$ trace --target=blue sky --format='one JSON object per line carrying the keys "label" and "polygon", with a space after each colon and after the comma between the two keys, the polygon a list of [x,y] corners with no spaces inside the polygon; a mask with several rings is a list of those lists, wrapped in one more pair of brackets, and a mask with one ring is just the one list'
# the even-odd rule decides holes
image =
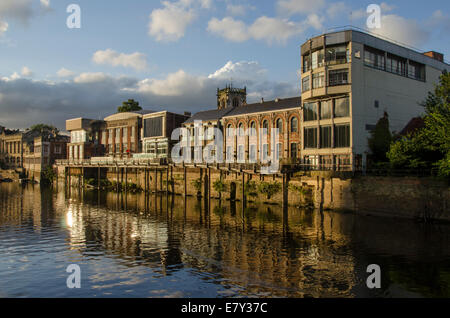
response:
{"label": "blue sky", "polygon": [[[379,4],[382,9],[382,28],[374,32],[424,50],[436,50],[450,57],[450,1],[387,1],[383,2],[334,0],[172,0],[164,1],[120,0],[0,0],[0,126],[23,128],[37,122],[47,122],[64,129],[64,119],[82,116],[101,118],[113,112],[124,99],[135,98],[147,109],[167,109],[180,112],[215,108],[215,89],[232,80],[235,86],[247,85],[249,92],[249,101],[299,95],[298,70],[300,66],[299,46],[307,39],[335,27],[350,25],[365,27],[367,6],[372,3]],[[81,7],[81,29],[70,29],[66,27],[67,7],[72,2]]]}

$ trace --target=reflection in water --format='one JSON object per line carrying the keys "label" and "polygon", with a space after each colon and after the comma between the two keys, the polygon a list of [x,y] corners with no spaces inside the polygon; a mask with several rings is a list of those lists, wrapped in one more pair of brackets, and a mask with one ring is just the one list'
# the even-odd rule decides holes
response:
{"label": "reflection in water", "polygon": [[[229,297],[248,296],[271,297],[338,297],[409,296],[450,297],[450,227],[446,225],[417,224],[411,221],[379,218],[289,208],[285,213],[279,206],[248,206],[243,210],[239,202],[235,204],[211,200],[209,210],[204,208],[205,202],[177,196],[135,194],[89,191],[54,191],[37,187],[2,184],[0,188],[0,295],[9,297],[28,296],[46,297],[69,296],[103,297],[107,296],[132,297]],[[380,264],[382,271],[382,290],[369,291],[365,286],[367,264]],[[82,271],[82,287],[79,291],[66,289],[66,267],[73,263],[80,264]]]}

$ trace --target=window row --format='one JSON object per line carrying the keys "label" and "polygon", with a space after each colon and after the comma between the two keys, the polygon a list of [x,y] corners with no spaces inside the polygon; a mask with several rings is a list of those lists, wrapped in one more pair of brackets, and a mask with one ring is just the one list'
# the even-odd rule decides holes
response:
{"label": "window row", "polygon": [[[311,87],[310,75],[307,76],[302,79],[302,93],[313,89],[321,88],[325,86],[325,72],[320,72],[312,75],[312,85]],[[339,70],[330,70],[328,73],[328,86],[332,86],[345,85],[349,84],[349,75],[348,69],[341,69]]]}
{"label": "window row", "polygon": [[[249,149],[248,160],[251,162],[256,162],[260,159],[267,161],[270,157],[269,150],[269,144],[265,143],[267,144],[262,144],[262,148],[260,153],[260,157],[259,159],[257,155],[257,145],[253,144],[249,145]],[[236,156],[238,162],[245,162],[246,158],[245,157],[245,150],[244,145],[239,145],[237,149]],[[292,142],[294,143],[290,143],[290,158],[297,158],[298,154],[298,143]],[[278,160],[283,157],[283,143],[277,143],[275,150],[275,158]],[[234,151],[233,146],[228,146],[226,149],[226,159],[231,162],[234,158]]]}
{"label": "window row", "polygon": [[389,53],[366,46],[364,56],[364,61],[365,65],[392,73],[407,77],[418,80],[425,81],[425,65],[413,61],[409,61],[405,58]]}
{"label": "window row", "polygon": [[[324,126],[312,128],[304,128],[304,149],[319,148],[346,148],[350,147],[350,127],[349,123],[344,125]],[[333,132],[332,130],[334,126],[334,144],[333,141]]]}
{"label": "window row", "polygon": [[[290,120],[290,133],[297,133],[299,128],[298,123],[298,118],[294,116]],[[284,122],[282,118],[278,118],[275,123],[275,128],[279,129],[279,134],[282,134],[284,131]],[[248,131],[249,136],[256,136],[257,130],[256,122],[253,121],[250,123],[249,132]],[[245,131],[244,123],[240,123],[238,127],[237,134],[239,136],[245,136],[246,132]],[[226,133],[228,137],[233,137],[233,124],[228,124]],[[267,134],[269,131],[269,120],[263,120],[262,127]]]}
{"label": "window row", "polygon": [[318,120],[331,119],[332,117],[337,118],[350,117],[350,106],[349,97],[345,97],[343,98],[338,98],[317,102],[305,103],[303,106],[303,121],[313,121]]}
{"label": "window row", "polygon": [[325,62],[329,65],[348,63],[350,60],[350,51],[345,43],[340,45],[330,46],[325,49],[315,50],[312,54],[304,55],[302,64],[302,71],[305,72],[316,69],[323,66]]}

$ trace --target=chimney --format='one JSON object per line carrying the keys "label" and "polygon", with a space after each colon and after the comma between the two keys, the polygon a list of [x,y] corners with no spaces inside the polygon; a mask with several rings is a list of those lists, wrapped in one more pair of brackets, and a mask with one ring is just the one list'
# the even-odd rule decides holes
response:
{"label": "chimney", "polygon": [[264,98],[261,98],[261,103],[260,101],[261,104],[264,103]]}
{"label": "chimney", "polygon": [[443,62],[444,62],[444,55],[441,53],[439,53],[434,51],[431,51],[423,53],[424,55],[432,58],[438,61]]}

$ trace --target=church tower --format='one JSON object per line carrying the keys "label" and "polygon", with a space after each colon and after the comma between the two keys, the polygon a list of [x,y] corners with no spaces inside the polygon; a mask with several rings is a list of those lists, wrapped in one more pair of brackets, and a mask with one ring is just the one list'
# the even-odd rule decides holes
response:
{"label": "church tower", "polygon": [[242,106],[246,104],[246,87],[243,89],[237,88],[233,88],[231,84],[230,86],[227,85],[225,89],[219,89],[218,87],[217,94],[217,105],[219,110],[226,108],[237,107]]}

